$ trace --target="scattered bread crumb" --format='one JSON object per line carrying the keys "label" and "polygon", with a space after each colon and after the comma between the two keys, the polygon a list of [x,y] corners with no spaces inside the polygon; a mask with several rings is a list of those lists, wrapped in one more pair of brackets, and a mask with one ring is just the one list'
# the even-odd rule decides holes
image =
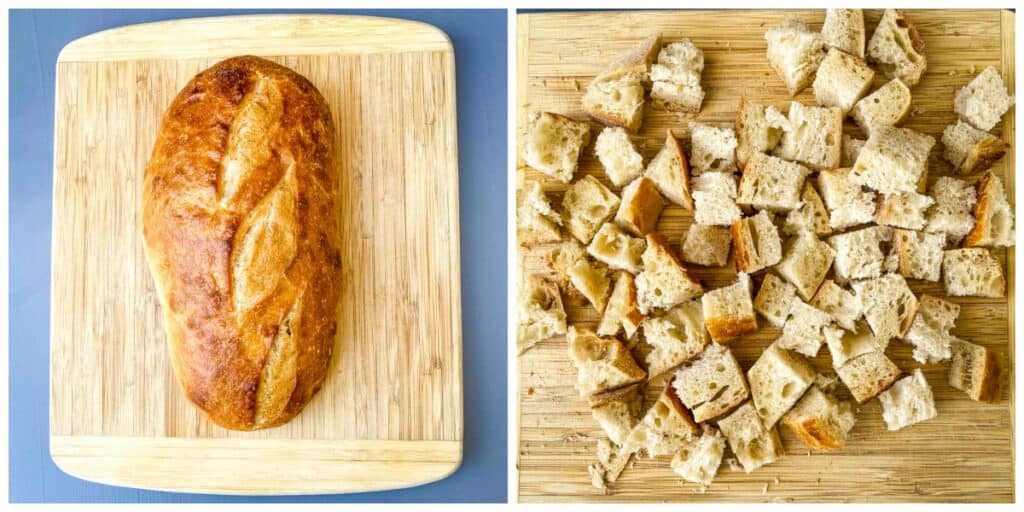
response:
{"label": "scattered bread crumb", "polygon": [[948,76],[952,76],[951,77],[956,75],[956,71],[955,70],[951,70],[948,72]]}
{"label": "scattered bread crumb", "polygon": [[742,468],[738,462],[739,461],[735,458],[733,457],[726,460],[727,464],[729,467],[729,469],[734,471],[738,471],[742,470]]}
{"label": "scattered bread crumb", "polygon": [[574,89],[578,92],[581,90],[580,84],[576,78],[572,79],[572,85]]}
{"label": "scattered bread crumb", "polygon": [[700,494],[704,494],[707,492],[708,488],[708,487],[704,485],[699,485],[701,486],[698,486],[697,490]]}
{"label": "scattered bread crumb", "polygon": [[567,434],[562,438],[563,444],[566,444],[579,441],[590,437],[585,434],[580,432],[574,432]]}
{"label": "scattered bread crumb", "polygon": [[768,491],[769,485],[768,483],[765,483],[762,489],[762,495],[766,495]]}
{"label": "scattered bread crumb", "polygon": [[777,485],[780,481],[778,477],[777,476],[773,478],[773,483]]}
{"label": "scattered bread crumb", "polygon": [[971,64],[969,68],[969,72],[972,74],[974,74],[976,73],[976,69],[975,65]]}

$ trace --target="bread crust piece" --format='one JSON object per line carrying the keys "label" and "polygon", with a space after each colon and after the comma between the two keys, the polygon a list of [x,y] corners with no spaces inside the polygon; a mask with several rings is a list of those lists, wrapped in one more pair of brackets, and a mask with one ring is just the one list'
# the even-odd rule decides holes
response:
{"label": "bread crust piece", "polygon": [[621,55],[600,73],[602,75],[619,71],[626,71],[624,72],[637,71],[642,72],[644,79],[645,87],[650,88],[649,69],[662,45],[661,33],[654,33],[638,43],[628,52]]}
{"label": "bread crust piece", "polygon": [[641,176],[623,189],[619,208],[614,218],[616,223],[632,234],[638,236],[643,236],[654,230],[658,219],[665,204],[653,181],[645,176]]}
{"label": "bread crust piece", "polygon": [[989,403],[999,403],[1001,396],[1001,370],[998,358],[994,352],[983,346],[961,340],[955,340],[951,345],[953,356],[949,368],[948,381],[951,386],[966,392],[974,400]]}
{"label": "bread crust piece", "polygon": [[1007,201],[1005,190],[1000,179],[992,171],[988,171],[977,184],[977,199],[972,212],[975,218],[975,224],[964,240],[963,247],[998,246],[1013,245],[1013,214]]}
{"label": "bread crust piece", "polygon": [[179,92],[164,115],[145,174],[142,199],[143,243],[162,308],[172,364],[185,396],[218,425],[239,431],[282,425],[300,412],[320,387],[326,375],[335,340],[341,269],[337,188],[338,174],[332,145],[334,128],[329,108],[315,86],[294,71],[264,59],[248,56],[226,59],[199,73]]}
{"label": "bread crust piece", "polygon": [[[694,207],[691,191],[689,163],[685,153],[670,129],[666,133],[665,145],[648,165],[643,174],[652,180],[664,198],[687,209],[692,211]],[[675,176],[663,174],[669,170],[663,170],[660,160],[663,158],[672,159],[678,162],[680,166],[679,173]]]}

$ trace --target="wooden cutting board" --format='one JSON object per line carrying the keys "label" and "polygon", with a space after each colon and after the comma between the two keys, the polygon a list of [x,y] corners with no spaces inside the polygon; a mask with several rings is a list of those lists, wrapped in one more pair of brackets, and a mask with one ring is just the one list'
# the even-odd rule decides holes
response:
{"label": "wooden cutting board", "polygon": [[[575,373],[568,362],[564,338],[554,338],[541,343],[519,358],[518,383],[519,432],[518,487],[521,501],[837,501],[870,502],[913,501],[1012,501],[1014,476],[1014,372],[1004,372],[1004,397],[998,405],[977,404],[947,384],[945,364],[923,365],[923,370],[934,391],[939,417],[897,432],[886,432],[877,399],[861,407],[848,446],[838,454],[812,454],[785,428],[780,430],[788,455],[748,475],[724,466],[705,494],[692,484],[683,485],[664,459],[639,459],[607,493],[592,487],[586,466],[595,460],[595,442],[604,435],[573,388]],[[634,139],[647,160],[662,146],[666,129],[671,128],[686,145],[689,138],[687,118],[732,124],[740,94],[787,110],[790,98],[765,58],[764,31],[794,13],[818,30],[825,11],[774,11],[599,12],[520,15],[518,19],[518,123],[521,133],[528,110],[549,110],[584,119],[580,105],[581,89],[611,60],[654,31],[661,31],[666,42],[689,37],[705,52],[703,83],[706,94],[702,111],[694,116],[675,115],[646,107],[644,127]],[[1012,11],[908,11],[927,45],[928,71],[913,92],[914,115],[904,125],[940,139],[943,128],[956,119],[952,107],[953,93],[989,64],[1002,71],[1012,92],[1014,85],[1014,17]],[[954,334],[995,350],[1004,362],[1013,360],[1013,249],[994,251],[1007,270],[1008,299],[954,298],[963,307]],[[731,344],[742,366],[747,369],[780,331],[763,327],[759,332]],[[693,216],[674,205],[663,212],[657,228],[677,247]],[[725,269],[697,269],[696,274],[711,287],[724,286],[734,280],[731,261]],[[922,366],[912,360],[909,345],[894,340],[886,353],[905,371]],[[588,304],[569,301],[569,321],[594,326],[599,317]],[[1014,196],[1014,149],[993,168],[1004,178],[1011,204]],[[522,170],[519,179],[540,179],[556,206],[565,187],[532,170]],[[526,272],[543,271],[542,258],[548,246],[522,251],[521,265]],[[952,173],[938,142],[930,157],[931,179]],[[589,148],[581,160],[581,173],[592,174],[611,185]],[[1012,110],[992,132],[1013,144],[1015,120]],[[914,292],[944,295],[941,284],[910,281]],[[866,23],[870,36],[882,12],[866,11]],[[821,371],[832,365],[825,349],[814,362]],[[654,382],[648,391],[648,404],[659,394],[664,382]],[[795,99],[805,104],[815,104],[810,87]],[[859,135],[856,125],[847,122],[846,131]]]}
{"label": "wooden cutting board", "polygon": [[[74,476],[103,483],[162,490],[241,494],[336,493],[400,488],[442,479],[460,466],[462,446],[461,318],[455,76],[453,49],[445,33],[424,23],[383,18],[311,15],[263,15],[180,20],[119,28],[78,39],[63,49],[57,62],[52,281],[50,445],[55,464]],[[344,271],[338,343],[325,386],[298,417],[282,427],[251,433],[231,432],[215,426],[183,397],[170,367],[158,302],[142,249],[140,220],[143,173],[164,109],[193,75],[221,59],[244,53],[268,57],[305,75],[328,100],[337,130]]]}

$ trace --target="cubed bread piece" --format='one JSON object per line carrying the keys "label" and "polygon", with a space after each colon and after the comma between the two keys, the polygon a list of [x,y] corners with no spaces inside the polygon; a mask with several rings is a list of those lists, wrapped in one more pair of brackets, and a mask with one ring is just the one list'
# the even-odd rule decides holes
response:
{"label": "cubed bread piece", "polygon": [[611,337],[599,337],[593,330],[569,326],[567,335],[569,359],[578,372],[576,386],[581,398],[586,398],[596,393],[607,391],[644,381],[646,374],[637,364],[629,350],[618,339]]}
{"label": "cubed bread piece", "polygon": [[762,210],[755,215],[738,220],[734,222],[731,229],[733,238],[735,262],[737,270],[741,272],[752,273],[776,264],[781,260],[782,256],[781,240],[777,229],[773,223],[767,211]]}
{"label": "cubed bread piece", "polygon": [[822,199],[828,210],[830,226],[836,230],[842,230],[854,226],[872,221],[876,210],[876,195],[873,191],[867,190],[855,183],[850,178],[851,168],[838,168],[819,172],[818,183],[821,190]]}
{"label": "cubed bread piece", "polygon": [[572,237],[554,247],[550,250],[546,256],[546,262],[548,266],[557,275],[559,285],[567,293],[573,293],[574,291],[570,286],[571,280],[569,270],[576,264],[578,260],[587,259],[585,247]]}
{"label": "cubed bread piece", "polygon": [[824,331],[827,345],[831,356],[833,367],[838,370],[849,361],[869,352],[884,352],[888,344],[875,338],[866,324],[862,322],[857,322],[854,330],[850,331],[833,326],[826,327]]}
{"label": "cubed bread piece", "polygon": [[651,233],[647,235],[647,247],[642,256],[643,270],[636,278],[639,305],[642,313],[648,314],[655,309],[665,310],[701,295],[704,291],[700,282],[693,278],[670,248],[668,243],[659,233]]}
{"label": "cubed bread piece", "polygon": [[875,337],[881,341],[887,342],[893,338],[902,338],[909,329],[918,308],[918,301],[902,276],[897,274],[886,274],[880,277],[853,282],[852,286],[862,305],[864,316]]}
{"label": "cubed bread piece", "polygon": [[800,163],[816,170],[832,169],[839,165],[841,152],[843,112],[840,108],[809,106],[793,101],[788,112],[788,121],[778,144],[772,154],[783,159]]}
{"label": "cubed bread piece", "polygon": [[585,257],[581,257],[570,263],[565,270],[568,280],[577,291],[585,297],[598,313],[602,313],[606,306],[611,287],[610,277],[607,267],[600,263],[592,261]]}
{"label": "cubed bread piece", "polygon": [[670,465],[674,472],[685,480],[694,483],[704,486],[710,485],[716,475],[724,454],[726,442],[718,430],[710,426],[705,426],[700,437],[685,445],[673,456]]}
{"label": "cubed bread piece", "polygon": [[878,64],[888,78],[898,78],[911,87],[917,85],[927,66],[927,59],[924,53],[925,45],[915,26],[899,9],[886,9],[867,45],[867,54],[870,60]]}
{"label": "cubed bread piece", "polygon": [[987,131],[992,129],[1000,120],[1003,114],[1014,105],[1014,97],[1009,94],[1000,74],[994,67],[988,66],[964,87],[957,90],[954,99],[954,111],[963,119],[978,129]]}
{"label": "cubed bread piece", "polygon": [[974,226],[964,239],[964,247],[1002,247],[1014,245],[1014,216],[1001,179],[991,171],[987,171],[977,185],[977,201],[973,208],[973,213],[975,220]]}
{"label": "cubed bread piece", "polygon": [[942,142],[945,148],[944,157],[958,171],[962,174],[971,174],[987,170],[1006,153],[1006,143],[1001,139],[982,130],[977,129],[959,119],[955,124],[948,125],[943,131]]}
{"label": "cubed bread piece", "polygon": [[517,235],[519,243],[529,245],[541,243],[556,242],[562,238],[560,227],[562,223],[561,217],[552,208],[538,181],[529,181],[523,187],[522,198],[518,212]]}
{"label": "cubed bread piece", "polygon": [[949,333],[959,313],[960,306],[929,295],[923,295],[919,301],[919,309],[905,338],[907,342],[914,346],[913,357],[916,361],[923,363],[933,363],[949,360],[951,356],[951,343],[957,339]]}
{"label": "cubed bread piece", "polygon": [[652,180],[661,194],[670,201],[689,210],[693,210],[693,200],[690,195],[689,164],[686,155],[671,131],[667,129],[665,143],[663,147],[649,163],[644,172],[646,176]]}
{"label": "cubed bread piece", "polygon": [[783,328],[796,296],[796,287],[771,273],[766,273],[753,303],[754,309],[764,317],[769,323],[778,328]]}
{"label": "cubed bread piece", "polygon": [[905,277],[935,282],[939,280],[941,273],[941,266],[946,238],[943,234],[895,229],[893,233],[893,249],[898,258],[898,273]]}
{"label": "cubed bread piece", "polygon": [[732,239],[729,227],[699,224],[692,224],[687,231],[682,247],[681,255],[684,262],[705,266],[713,266],[718,267],[723,266],[727,263]]}
{"label": "cubed bread piece", "polygon": [[959,179],[944,176],[937,179],[932,185],[929,192],[936,202],[928,211],[925,231],[945,234],[948,243],[957,244],[971,231],[975,222],[971,211],[977,201],[976,190],[973,185]]}
{"label": "cubed bread piece", "polygon": [[861,151],[850,173],[850,180],[855,184],[866,186],[883,193],[916,192],[922,177],[927,173],[928,156],[935,141],[931,136],[919,133],[910,129],[882,126],[874,130]]}
{"label": "cubed bread piece", "polygon": [[747,372],[752,400],[764,425],[770,428],[788,411],[793,407],[807,389],[814,381],[816,374],[814,367],[803,357],[773,344],[765,350]]}
{"label": "cubed bread piece", "polygon": [[802,299],[809,301],[827,274],[835,257],[835,252],[828,244],[820,240],[812,232],[803,232],[787,241],[782,259],[775,267],[777,272],[796,287],[798,293]]}
{"label": "cubed bread piece", "polygon": [[805,182],[801,195],[802,205],[797,209],[787,213],[782,230],[786,235],[795,235],[803,231],[811,232],[819,236],[828,235],[832,233],[828,211],[825,206],[812,181],[808,178]]}
{"label": "cubed bread piece", "polygon": [[639,383],[591,395],[588,399],[592,415],[614,444],[621,446],[626,440],[632,430],[639,421],[643,405],[642,385]]}
{"label": "cubed bread piece", "polygon": [[659,216],[664,206],[664,202],[653,181],[646,177],[642,176],[623,188],[621,202],[615,217],[615,222],[631,234],[642,236],[654,230]]}
{"label": "cubed bread piece", "polygon": [[840,380],[845,384],[859,404],[863,404],[881,393],[900,377],[902,371],[881,351],[871,351],[853,358],[837,369]]}
{"label": "cubed bread piece", "polygon": [[649,79],[648,75],[652,64],[662,46],[661,33],[653,33],[643,40],[637,43],[625,53],[621,54],[605,68],[600,74],[605,74],[617,71],[633,71],[640,72],[645,75],[645,85],[649,85]]}
{"label": "cubed bread piece", "polygon": [[819,105],[839,108],[844,115],[849,112],[857,101],[867,93],[871,86],[874,72],[863,59],[835,48],[830,48],[826,56],[819,67],[812,85],[815,98]]}
{"label": "cubed bread piece", "polygon": [[623,329],[627,339],[631,339],[645,317],[640,311],[637,302],[637,292],[633,276],[629,273],[620,271],[616,274],[613,290],[609,298],[597,331],[600,336],[615,336]]}
{"label": "cubed bread piece", "polygon": [[719,428],[728,440],[730,446],[746,473],[773,462],[783,455],[784,451],[776,429],[764,428],[752,402],[748,401],[738,408],[727,417],[718,421]]}
{"label": "cubed bread piece", "polygon": [[1006,295],[1006,284],[1002,268],[998,260],[986,248],[964,248],[944,251],[942,269],[945,291],[949,296],[971,296],[1000,298]]}
{"label": "cubed bread piece", "polygon": [[529,115],[526,135],[522,151],[522,157],[526,165],[563,183],[569,183],[575,174],[578,160],[583,148],[589,140],[590,128],[586,122],[574,120],[563,115],[547,112],[534,112]]}
{"label": "cubed bread piece", "polygon": [[768,155],[758,153],[751,156],[741,177],[736,200],[737,204],[752,206],[756,208],[777,211],[786,211],[800,207],[800,197],[805,179],[811,171],[799,164]]}
{"label": "cubed bread piece", "polygon": [[831,280],[825,280],[810,300],[811,306],[830,315],[835,322],[845,330],[856,330],[855,322],[862,316],[862,309],[860,301],[855,294]]}
{"label": "cubed bread piece", "polygon": [[783,417],[781,421],[808,447],[817,451],[835,451],[843,448],[849,433],[856,421],[851,402],[838,400],[815,385],[810,387],[799,401]]}
{"label": "cubed bread piece", "polygon": [[703,53],[689,38],[664,45],[658,53],[657,62],[651,66],[650,77],[652,83],[651,96],[654,107],[665,110],[684,112],[699,112],[704,96],[704,92],[700,84],[704,63]]}
{"label": "cubed bread piece", "polygon": [[867,140],[857,139],[847,134],[844,134],[842,140],[842,146],[840,162],[840,167],[845,168],[851,168],[854,164]]}
{"label": "cubed bread piece", "polygon": [[519,291],[519,303],[517,333],[517,348],[520,355],[540,341],[567,332],[566,316],[558,287],[555,283],[536,275],[525,275]]}
{"label": "cubed bread piece", "polygon": [[790,309],[790,317],[783,326],[783,334],[774,342],[782,348],[795,351],[808,357],[815,357],[825,341],[824,329],[832,323],[832,316],[799,300],[793,300]]}
{"label": "cubed bread piece", "polygon": [[820,33],[811,31],[803,22],[795,18],[787,17],[782,24],[771,28],[765,34],[767,45],[767,58],[771,66],[784,83],[790,95],[794,96],[811,83],[820,64],[825,55],[824,41]]}
{"label": "cubed bread piece", "polygon": [[915,192],[902,192],[890,194],[884,194],[879,202],[878,209],[875,214],[875,220],[877,224],[914,230],[922,230],[926,224],[926,213],[928,209],[935,202],[932,198],[926,195]]}
{"label": "cubed bread piece", "polygon": [[742,370],[731,351],[723,345],[710,342],[699,356],[684,363],[675,374],[673,385],[682,401],[692,411],[695,422],[704,422],[724,415],[749,397],[749,389]]}
{"label": "cubed bread piece", "polygon": [[742,214],[736,202],[737,184],[736,177],[730,173],[724,173],[708,172],[695,177],[693,181],[694,221],[699,224],[727,226],[740,219]]}
{"label": "cubed bread piece", "polygon": [[636,150],[627,131],[620,127],[605,127],[597,137],[594,147],[594,151],[606,174],[615,187],[622,187],[631,182],[642,175],[644,168],[642,155]]}
{"label": "cubed bread piece", "polygon": [[662,315],[645,319],[641,324],[645,339],[651,349],[646,358],[649,380],[658,377],[700,354],[709,341],[709,336],[705,327],[701,304],[694,300],[675,307]]}
{"label": "cubed bread piece", "polygon": [[788,122],[785,116],[773,106],[766,106],[749,100],[745,97],[741,97],[737,112],[735,127],[737,136],[736,159],[739,168],[745,168],[747,162],[753,153],[768,153],[776,147]]}
{"label": "cubed bread piece", "polygon": [[588,465],[588,471],[592,479],[591,483],[595,488],[606,489],[608,484],[614,483],[624,470],[632,458],[632,452],[627,451],[605,438],[599,438],[596,444],[597,462]]}
{"label": "cubed bread piece", "polygon": [[735,157],[737,142],[736,135],[732,128],[718,127],[703,123],[695,122],[690,122],[691,136],[691,163],[694,174],[706,172],[733,172],[737,170]]}
{"label": "cubed bread piece", "polygon": [[864,59],[866,35],[862,9],[827,9],[824,23],[821,30],[822,37],[826,47],[837,49],[854,56]]}
{"label": "cubed bread piece", "polygon": [[646,243],[644,239],[632,237],[616,224],[607,221],[598,231],[587,248],[587,252],[595,259],[607,265],[611,268],[619,270],[625,270],[635,274],[641,270],[641,255],[645,249]]}
{"label": "cubed bread piece", "polygon": [[894,383],[890,388],[879,395],[879,399],[883,410],[883,418],[889,431],[900,430],[908,426],[937,417],[932,391],[919,367],[912,374],[902,378]]}
{"label": "cubed bread piece", "polygon": [[903,122],[910,113],[912,96],[908,87],[899,78],[895,78],[890,81],[856,103],[850,113],[865,135],[870,136],[873,131],[882,126],[895,126]]}
{"label": "cubed bread piece", "polygon": [[606,125],[622,127],[634,133],[640,128],[642,122],[644,97],[643,74],[637,71],[615,71],[610,73],[599,75],[587,85],[583,93],[582,102],[583,109],[591,118]]}
{"label": "cubed bread piece", "polygon": [[582,243],[588,244],[601,226],[615,214],[620,202],[617,196],[594,177],[589,175],[577,180],[564,194],[562,204],[563,209],[562,214],[563,220],[570,233]]}
{"label": "cubed bread piece", "polygon": [[743,335],[756,332],[758,327],[751,298],[750,277],[744,273],[740,273],[736,282],[727,286],[706,292],[701,298],[704,322],[712,340],[719,343],[727,343]]}
{"label": "cubed bread piece", "polygon": [[991,403],[998,403],[1001,397],[1000,380],[1001,369],[998,358],[993,351],[983,346],[961,340],[955,340],[952,344],[952,359],[948,373],[948,382],[952,387],[966,392],[972,400]]}
{"label": "cubed bread piece", "polygon": [[835,258],[833,264],[836,278],[841,282],[847,282],[851,280],[879,277],[882,273],[885,254],[880,245],[891,240],[891,228],[880,226],[871,226],[857,230],[831,236],[828,240],[835,252]]}
{"label": "cubed bread piece", "polygon": [[627,438],[624,447],[632,452],[643,448],[650,458],[673,454],[685,446],[701,433],[701,429],[690,412],[682,402],[670,380],[655,403],[651,407]]}

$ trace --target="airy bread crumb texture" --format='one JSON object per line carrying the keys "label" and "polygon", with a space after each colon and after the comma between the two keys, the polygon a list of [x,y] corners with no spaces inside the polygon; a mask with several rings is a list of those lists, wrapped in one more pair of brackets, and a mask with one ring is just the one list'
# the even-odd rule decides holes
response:
{"label": "airy bread crumb texture", "polygon": [[737,170],[735,158],[737,143],[736,133],[729,127],[720,127],[698,122],[690,122],[691,136],[691,164],[694,175],[706,172],[733,172]]}
{"label": "airy bread crumb texture", "polygon": [[765,273],[753,305],[754,309],[759,313],[772,325],[778,328],[782,328],[788,318],[791,307],[796,297],[796,287],[772,273]]}
{"label": "airy bread crumb texture", "polygon": [[931,419],[937,416],[932,391],[923,374],[919,368],[914,370],[912,374],[897,381],[887,390],[878,396],[883,410],[883,418],[889,431],[900,430],[917,423]]}
{"label": "airy bread crumb texture", "polygon": [[886,9],[867,45],[867,54],[870,60],[878,64],[887,77],[900,79],[910,87],[916,86],[927,67],[927,59],[925,55],[925,43],[920,37],[915,25],[908,19],[902,11],[895,9]]}
{"label": "airy bread crumb texture", "polygon": [[790,95],[794,96],[811,83],[818,68],[825,55],[825,43],[820,33],[811,31],[802,21],[793,17],[787,17],[782,24],[771,28],[765,33],[767,58],[771,66],[784,83]]}
{"label": "airy bread crumb texture", "polygon": [[866,34],[862,9],[827,9],[824,23],[821,30],[823,41],[827,47],[839,50],[862,59],[864,58]]}
{"label": "airy bread crumb texture", "polygon": [[951,296],[970,296],[1000,298],[1006,295],[1006,284],[1002,268],[998,260],[986,248],[962,248],[945,251],[942,263],[942,274],[946,293]]}
{"label": "airy bread crumb texture", "polygon": [[728,286],[706,292],[701,298],[704,321],[712,340],[719,343],[729,342],[743,335],[758,331],[758,326],[751,298],[751,287],[749,275],[740,272],[736,282]]}
{"label": "airy bread crumb texture", "polygon": [[614,186],[621,188],[641,175],[644,169],[642,156],[636,149],[627,131],[620,127],[606,127],[599,133],[594,146],[594,151],[606,174]]}
{"label": "airy bread crumb texture", "polygon": [[705,95],[700,83],[704,65],[703,52],[689,39],[682,40],[664,45],[658,54],[657,62],[651,66],[650,77],[652,83],[651,96],[654,107],[666,110],[684,112],[699,112]]}
{"label": "airy bread crumb texture", "polygon": [[567,229],[575,238],[584,244],[588,244],[601,226],[615,214],[620,203],[619,198],[595,177],[588,175],[578,180],[565,192],[562,202],[562,218]]}
{"label": "airy bread crumb texture", "polygon": [[562,115],[549,112],[533,112],[528,117],[526,137],[522,152],[522,158],[527,165],[563,183],[570,183],[576,171],[578,159],[590,136],[590,126],[585,122],[577,121]]}
{"label": "airy bread crumb texture", "polygon": [[749,397],[749,388],[742,369],[732,353],[727,347],[711,342],[698,357],[682,364],[675,374],[673,384],[680,399],[692,411],[695,422],[704,422],[724,415]]}
{"label": "airy bread crumb texture", "polygon": [[517,331],[517,349],[520,354],[531,348],[540,341],[565,333],[567,328],[566,321],[566,316],[558,287],[555,283],[536,275],[526,275],[520,285],[519,299],[518,303],[519,309]]}
{"label": "airy bread crumb texture", "polygon": [[1012,107],[1015,101],[1013,96],[1009,94],[1000,74],[994,67],[988,66],[965,86],[957,91],[954,98],[954,110],[961,118],[980,130],[990,131],[1001,119],[1002,115]]}
{"label": "airy bread crumb texture", "polygon": [[672,370],[681,364],[699,355],[710,340],[705,324],[701,304],[694,300],[682,304],[661,315],[648,318],[642,322],[644,338],[651,348],[646,357],[649,378],[654,379]]}
{"label": "airy bread crumb texture", "polygon": [[681,255],[684,262],[711,267],[720,267],[726,265],[729,255],[732,239],[729,228],[722,226],[699,224],[692,224],[687,231],[682,244]]}

